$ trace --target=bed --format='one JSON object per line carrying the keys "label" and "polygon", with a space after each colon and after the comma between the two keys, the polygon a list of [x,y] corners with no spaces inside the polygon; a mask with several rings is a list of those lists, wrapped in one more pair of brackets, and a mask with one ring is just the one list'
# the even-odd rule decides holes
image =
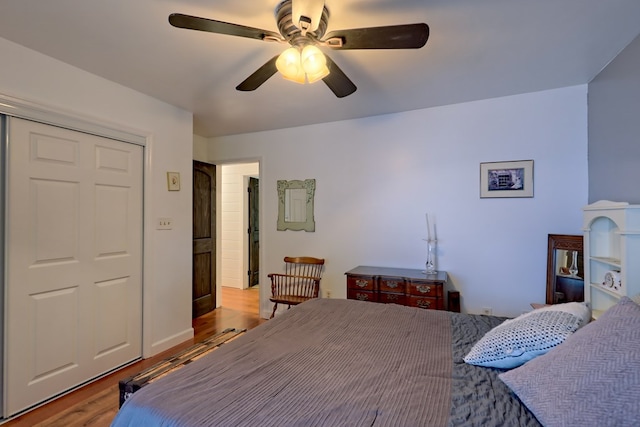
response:
{"label": "bed", "polygon": [[[513,383],[528,380],[526,373],[518,378],[501,379],[506,374],[512,374],[550,354],[538,357],[519,368],[508,370],[467,364],[464,359],[489,333],[504,324],[505,319],[493,316],[464,314],[350,300],[316,299],[300,305],[246,333],[197,361],[139,390],[126,401],[112,423],[112,427],[172,426],[539,426],[540,422],[524,402]],[[549,371],[543,363],[541,371]]]}

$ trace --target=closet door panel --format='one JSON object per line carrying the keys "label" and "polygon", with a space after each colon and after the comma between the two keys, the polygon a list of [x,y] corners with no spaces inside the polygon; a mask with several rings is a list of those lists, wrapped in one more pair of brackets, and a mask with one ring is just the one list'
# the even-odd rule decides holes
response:
{"label": "closet door panel", "polygon": [[23,119],[9,118],[7,211],[8,215],[6,265],[8,270],[6,309],[5,416],[13,415],[141,356],[142,320],[142,147]]}

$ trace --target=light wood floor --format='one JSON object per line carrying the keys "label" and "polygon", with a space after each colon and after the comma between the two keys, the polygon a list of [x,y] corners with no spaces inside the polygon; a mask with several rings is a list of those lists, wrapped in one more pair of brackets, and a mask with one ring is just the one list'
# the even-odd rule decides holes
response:
{"label": "light wood floor", "polygon": [[222,287],[222,307],[193,320],[195,335],[193,339],[151,358],[143,360],[113,373],[108,376],[61,397],[43,406],[14,419],[5,422],[2,427],[34,426],[63,427],[90,426],[95,427],[108,427],[118,410],[119,398],[118,381],[132,375],[185,348],[227,328],[250,329],[267,320],[259,318],[259,291],[257,287],[245,290]]}

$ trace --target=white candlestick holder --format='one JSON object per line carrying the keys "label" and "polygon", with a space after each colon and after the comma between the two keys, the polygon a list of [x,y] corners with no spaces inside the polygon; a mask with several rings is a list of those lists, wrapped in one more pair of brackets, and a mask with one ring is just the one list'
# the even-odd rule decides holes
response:
{"label": "white candlestick holder", "polygon": [[435,274],[437,273],[435,256],[436,254],[436,250],[437,240],[433,239],[426,239],[427,245],[427,259],[425,265],[425,273],[428,275]]}

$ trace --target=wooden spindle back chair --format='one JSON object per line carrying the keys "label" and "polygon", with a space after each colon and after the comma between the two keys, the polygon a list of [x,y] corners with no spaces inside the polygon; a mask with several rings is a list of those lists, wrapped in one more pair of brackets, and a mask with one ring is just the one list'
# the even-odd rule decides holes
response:
{"label": "wooden spindle back chair", "polygon": [[285,269],[284,274],[278,273],[267,274],[271,280],[272,294],[270,301],[274,302],[274,307],[271,318],[273,318],[279,303],[287,304],[289,309],[293,305],[299,304],[313,298],[318,298],[322,270],[325,260],[312,257],[284,257]]}

